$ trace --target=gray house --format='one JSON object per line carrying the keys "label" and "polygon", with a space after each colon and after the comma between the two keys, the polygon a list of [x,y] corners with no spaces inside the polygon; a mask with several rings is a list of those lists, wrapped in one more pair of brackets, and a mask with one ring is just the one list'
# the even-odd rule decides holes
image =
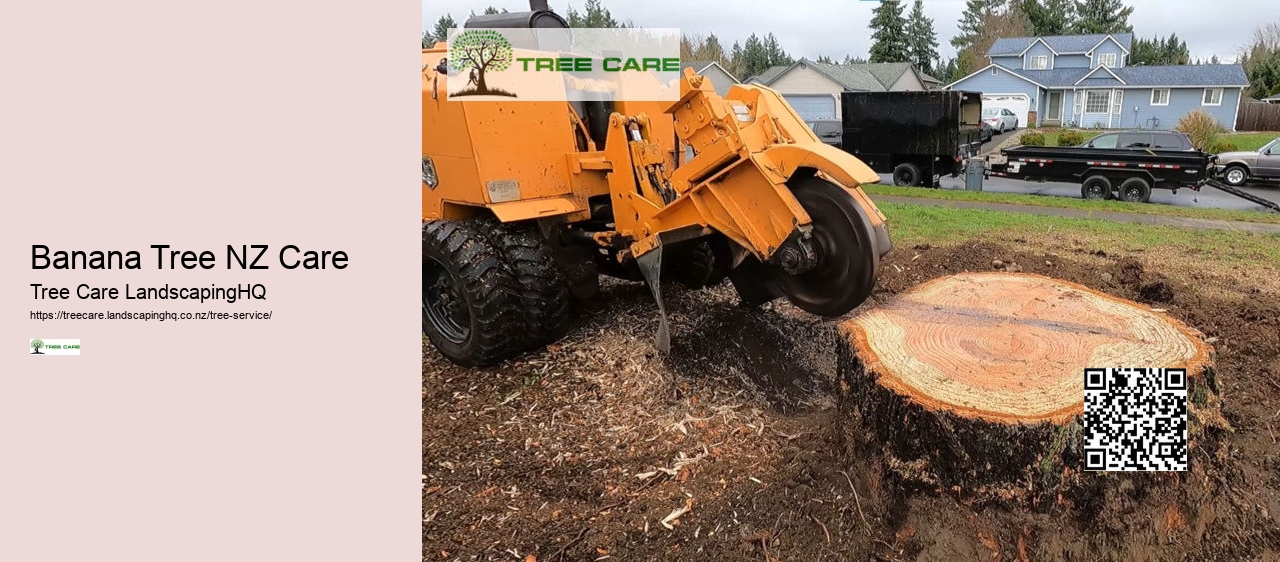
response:
{"label": "gray house", "polygon": [[1129,65],[1128,59],[1133,36],[1126,34],[1114,34],[1005,38],[997,40],[986,54],[991,64],[945,87],[949,89],[982,92],[985,105],[1010,109],[1019,115],[1019,126],[1027,126],[1029,111],[1037,114],[1038,125],[1114,128],[1172,128],[1188,112],[1199,109],[1211,114],[1225,127],[1233,131],[1242,91],[1249,83],[1241,66],[1236,64],[1155,66]]}
{"label": "gray house", "polygon": [[918,71],[909,63],[879,63],[839,64],[823,63],[802,59],[792,64],[770,67],[758,75],[747,79],[746,83],[764,85],[780,93],[803,119],[840,119],[840,93],[846,91],[918,91],[937,88],[940,84],[936,79]]}
{"label": "gray house", "polygon": [[681,61],[681,73],[687,68],[692,68],[696,73],[705,77],[711,81],[715,90],[719,95],[724,96],[727,92],[730,86],[741,82],[718,63],[713,61]]}

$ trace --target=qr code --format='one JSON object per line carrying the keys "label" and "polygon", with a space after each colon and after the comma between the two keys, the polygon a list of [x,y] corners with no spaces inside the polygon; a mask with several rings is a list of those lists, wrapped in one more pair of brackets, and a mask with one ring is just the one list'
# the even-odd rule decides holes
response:
{"label": "qr code", "polygon": [[1185,369],[1135,368],[1087,368],[1085,372],[1084,432],[1085,440],[1085,471],[1186,471],[1188,463],[1187,424],[1187,378]]}

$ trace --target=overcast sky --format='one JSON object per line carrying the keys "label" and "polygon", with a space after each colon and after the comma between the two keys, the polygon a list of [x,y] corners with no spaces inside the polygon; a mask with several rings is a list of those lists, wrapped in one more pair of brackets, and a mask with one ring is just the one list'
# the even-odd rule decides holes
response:
{"label": "overcast sky", "polygon": [[[736,41],[742,41],[753,32],[762,35],[773,32],[785,50],[794,57],[816,58],[824,54],[838,60],[848,54],[865,57],[872,42],[867,25],[877,1],[842,0],[603,0],[604,6],[620,21],[630,20],[637,25],[649,27],[678,27],[685,33],[705,34],[714,32],[727,50]],[[1258,24],[1280,21],[1280,0],[1129,0],[1127,4],[1136,7],[1129,20],[1139,37],[1166,36],[1172,32],[1187,42],[1193,58],[1207,58],[1216,54],[1225,62],[1232,61]],[[529,8],[527,0],[422,0],[423,28],[430,26],[447,11],[461,25],[471,12],[482,13],[487,5],[518,12]],[[924,0],[926,16],[933,19],[943,58],[955,55],[948,40],[956,33],[958,20],[964,9],[965,0]],[[556,13],[564,14],[570,5],[581,12],[584,0],[549,0]],[[904,0],[908,10],[913,0]]]}

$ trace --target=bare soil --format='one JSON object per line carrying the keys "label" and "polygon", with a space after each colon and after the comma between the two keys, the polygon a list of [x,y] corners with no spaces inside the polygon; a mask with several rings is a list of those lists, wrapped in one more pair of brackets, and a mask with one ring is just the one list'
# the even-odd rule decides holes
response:
{"label": "bare soil", "polygon": [[1208,266],[1177,252],[1092,247],[1088,242],[1047,238],[898,248],[886,264],[871,303],[934,277],[963,271],[1018,270],[1053,276],[1158,307],[1205,333],[1213,345],[1225,417],[1232,427],[1213,454],[1192,454],[1190,472],[1158,475],[1121,474],[1093,509],[1038,512],[1010,505],[970,504],[942,492],[897,490],[883,478],[874,456],[844,437],[835,399],[836,322],[814,318],[780,301],[755,310],[740,308],[729,285],[698,291],[666,290],[674,339],[672,354],[663,358],[652,349],[658,320],[649,292],[641,283],[609,282],[565,339],[547,349],[484,371],[458,368],[423,346],[423,560],[1207,560],[1280,560],[1280,299],[1274,266]]}

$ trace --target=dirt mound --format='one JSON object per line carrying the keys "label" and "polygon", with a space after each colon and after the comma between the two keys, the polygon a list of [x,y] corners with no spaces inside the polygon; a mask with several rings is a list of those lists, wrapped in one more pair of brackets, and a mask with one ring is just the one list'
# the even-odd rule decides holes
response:
{"label": "dirt mound", "polygon": [[[901,248],[888,259],[870,305],[933,277],[964,271],[1018,270],[1056,277],[1160,308],[1205,333],[1214,342],[1224,415],[1234,429],[1216,457],[1193,457],[1190,472],[1156,476],[1117,474],[1120,484],[1089,506],[1046,513],[970,505],[946,493],[897,490],[869,461],[874,452],[851,448],[834,413],[834,323],[812,318],[781,302],[756,310],[741,310],[731,288],[667,292],[673,331],[673,354],[663,359],[651,347],[658,320],[647,290],[640,284],[612,283],[570,335],[552,347],[487,370],[465,370],[446,363],[428,345],[423,352],[423,555],[426,560],[525,559],[725,560],[1206,560],[1265,559],[1280,552],[1280,453],[1274,435],[1280,422],[1280,298],[1221,273],[1193,273],[1118,249],[1076,244],[1048,253],[1025,239]],[[1162,485],[1143,485],[1143,478],[1158,478]]]}

